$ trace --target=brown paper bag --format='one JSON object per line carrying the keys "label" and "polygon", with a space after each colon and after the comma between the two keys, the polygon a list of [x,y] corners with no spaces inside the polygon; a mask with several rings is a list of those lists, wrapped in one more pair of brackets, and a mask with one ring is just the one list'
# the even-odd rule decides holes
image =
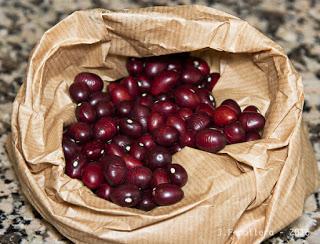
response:
{"label": "brown paper bag", "polygon": [[[317,170],[312,150],[302,123],[303,92],[301,79],[284,53],[283,49],[245,22],[228,14],[203,6],[181,6],[177,7],[160,7],[119,11],[95,10],[76,12],[46,32],[34,50],[30,58],[27,76],[14,103],[12,119],[12,134],[7,147],[24,193],[35,208],[66,237],[77,243],[149,243],[257,243],[279,231],[297,218],[302,212],[305,198],[318,186]],[[88,71],[98,73],[107,82],[126,76],[124,63],[128,56],[146,56],[191,51],[193,55],[200,56],[208,61],[212,71],[220,71],[221,78],[213,93],[219,102],[226,98],[236,99],[243,107],[249,104],[257,105],[268,119],[262,140],[226,146],[219,154],[212,154],[187,147],[174,156],[174,160],[186,168],[190,177],[188,184],[184,187],[185,198],[173,206],[159,207],[149,212],[120,207],[97,197],[78,180],[71,179],[64,174],[64,160],[61,144],[63,125],[74,121],[74,106],[68,94],[68,88],[77,72]]]}

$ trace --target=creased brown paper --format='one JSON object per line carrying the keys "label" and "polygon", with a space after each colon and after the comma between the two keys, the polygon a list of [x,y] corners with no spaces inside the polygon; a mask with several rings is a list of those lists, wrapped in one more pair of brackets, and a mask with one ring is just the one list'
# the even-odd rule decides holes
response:
{"label": "creased brown paper", "polygon": [[[159,7],[118,11],[94,10],[76,12],[46,32],[32,53],[26,78],[14,103],[12,119],[12,135],[7,144],[8,151],[25,195],[35,208],[66,237],[77,243],[204,243],[257,243],[279,231],[297,218],[302,212],[305,198],[318,186],[316,163],[302,121],[303,92],[301,79],[284,53],[283,49],[245,22],[228,14],[202,6],[180,6],[176,7]],[[99,74],[107,82],[126,76],[124,63],[128,56],[146,56],[167,54],[186,51],[204,58],[209,62],[212,71],[220,71],[221,78],[213,93],[219,102],[227,98],[237,99],[243,108],[250,103],[258,106],[268,119],[262,140],[226,146],[219,154],[212,154],[187,147],[174,156],[174,161],[183,165],[189,173],[189,183],[184,187],[185,197],[181,202],[172,206],[157,208],[149,212],[120,207],[97,197],[79,181],[64,175],[64,160],[61,144],[63,125],[74,121],[74,105],[68,95],[68,88],[77,72],[88,71]]]}

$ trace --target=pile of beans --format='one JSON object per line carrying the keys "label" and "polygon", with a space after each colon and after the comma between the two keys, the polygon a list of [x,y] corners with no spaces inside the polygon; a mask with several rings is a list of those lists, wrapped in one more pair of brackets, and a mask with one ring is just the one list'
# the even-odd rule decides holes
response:
{"label": "pile of beans", "polygon": [[210,73],[210,68],[205,60],[183,53],[179,54],[145,58],[128,58],[126,66],[129,76],[109,84],[105,90],[103,81],[98,75],[86,72],[78,74],[69,89],[70,96],[77,105],[74,113],[78,121],[65,128],[62,142],[66,163],[65,171],[68,176],[79,179],[100,197],[124,207],[133,207],[148,211],[158,206],[170,205],[179,202],[185,195],[181,188],[187,183],[188,175],[183,166],[179,164],[172,164],[172,155],[186,146],[214,153],[224,148],[226,144],[238,143],[260,139],[265,123],[265,118],[259,112],[258,108],[252,105],[247,107],[242,111],[237,102],[231,99],[224,100],[218,108],[211,92],[220,77],[219,73]]}

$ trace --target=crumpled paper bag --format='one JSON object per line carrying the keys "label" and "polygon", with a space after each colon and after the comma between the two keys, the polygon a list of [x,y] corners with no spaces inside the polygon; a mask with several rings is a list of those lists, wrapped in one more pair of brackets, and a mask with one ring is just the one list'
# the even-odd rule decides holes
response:
{"label": "crumpled paper bag", "polygon": [[[305,198],[319,185],[314,155],[302,123],[303,91],[301,79],[281,47],[242,20],[218,10],[201,6],[180,6],[176,7],[159,7],[125,10],[114,12],[101,9],[75,12],[45,33],[31,55],[26,78],[14,102],[12,118],[12,134],[7,144],[7,148],[24,193],[33,206],[40,212],[42,216],[68,238],[77,243],[233,243],[257,243],[276,233],[301,215]],[[237,99],[242,108],[249,104],[257,105],[268,120],[261,140],[227,146],[216,155],[190,148],[185,148],[174,156],[174,162],[182,164],[189,173],[189,182],[184,188],[185,198],[174,206],[159,207],[149,212],[120,207],[97,197],[78,180],[72,179],[64,174],[65,163],[61,145],[63,126],[74,121],[74,106],[68,94],[68,88],[77,72],[88,71],[98,74],[107,82],[126,76],[125,63],[127,56],[151,56],[187,51],[208,61],[212,71],[221,72],[221,78],[213,92],[219,104],[225,98]]]}

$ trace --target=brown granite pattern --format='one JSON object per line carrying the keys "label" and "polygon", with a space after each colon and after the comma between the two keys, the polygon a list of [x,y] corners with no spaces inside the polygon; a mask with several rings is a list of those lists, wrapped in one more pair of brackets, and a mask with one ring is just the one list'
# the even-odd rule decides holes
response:
{"label": "brown granite pattern", "polygon": [[[113,0],[28,0],[0,0],[0,155],[0,243],[68,243],[69,241],[62,236],[33,209],[21,193],[17,179],[11,167],[3,147],[7,135],[10,131],[10,122],[11,104],[24,77],[29,53],[46,30],[77,9],[100,8],[116,9],[160,5],[195,4],[208,5],[238,16],[247,21],[284,47],[295,66],[302,75],[305,88],[305,98],[304,117],[309,129],[311,140],[320,166],[320,10],[320,1],[314,0],[195,0],[177,0],[173,1],[159,0],[125,0],[121,1]],[[320,243],[320,190],[307,199],[303,216],[265,243]]]}

